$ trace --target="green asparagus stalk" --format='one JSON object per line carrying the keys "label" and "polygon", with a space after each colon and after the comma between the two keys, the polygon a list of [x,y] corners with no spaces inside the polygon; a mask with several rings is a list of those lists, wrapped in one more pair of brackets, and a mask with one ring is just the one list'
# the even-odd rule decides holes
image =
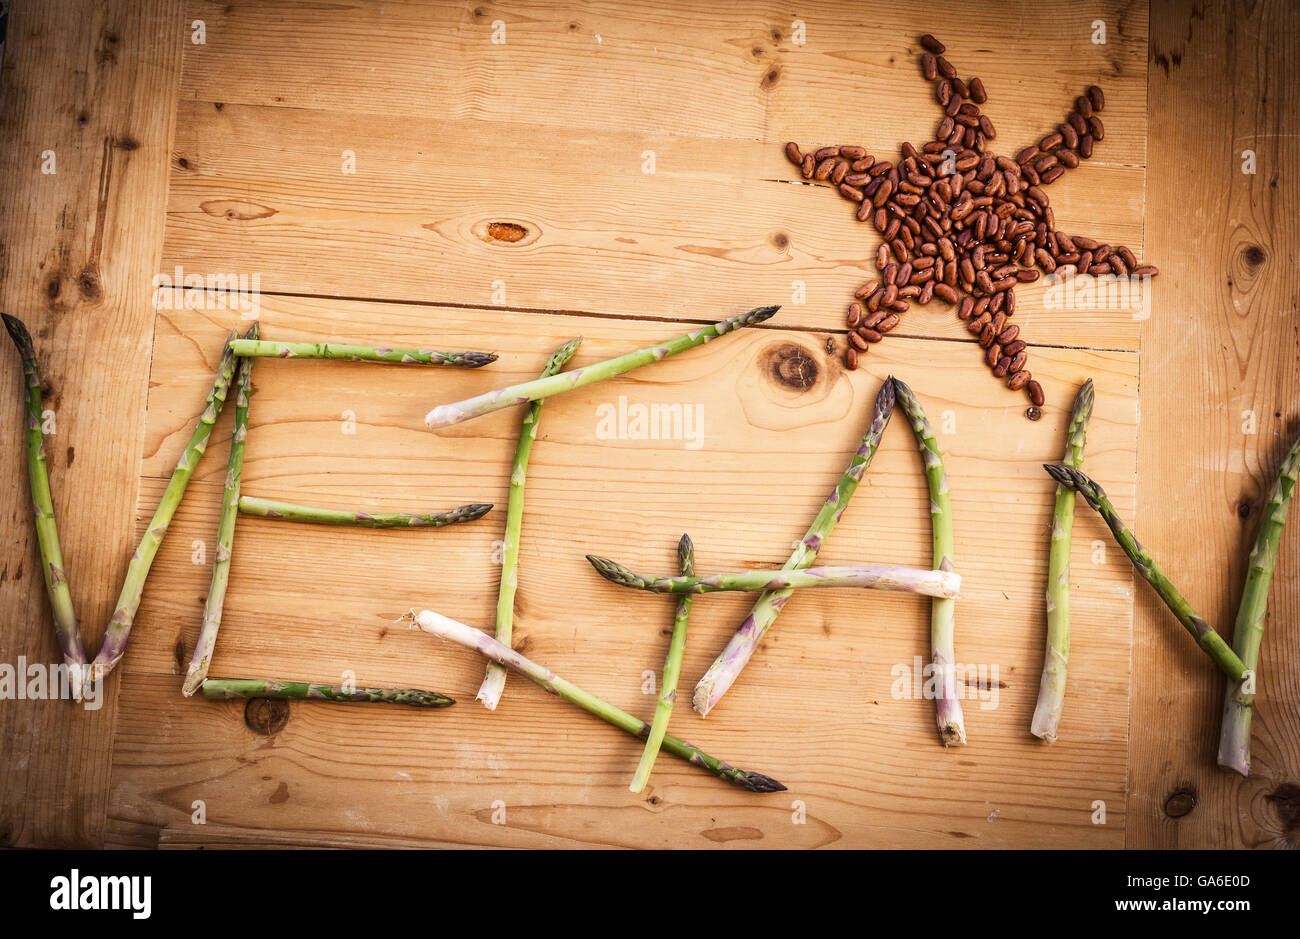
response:
{"label": "green asparagus stalk", "polygon": [[476,368],[489,364],[499,358],[495,353],[475,352],[448,352],[418,349],[402,349],[322,342],[271,342],[247,338],[234,341],[231,348],[237,357],[260,357],[325,359],[375,363],[441,365]]}
{"label": "green asparagus stalk", "polygon": [[1280,539],[1300,471],[1300,439],[1296,440],[1282,464],[1265,510],[1256,541],[1249,556],[1248,569],[1233,633],[1233,648],[1251,675],[1245,682],[1229,680],[1224,704],[1217,764],[1249,777],[1250,762],[1251,723],[1256,687],[1259,654],[1264,628],[1268,592],[1275,567]]}
{"label": "green asparagus stalk", "polygon": [[58,536],[44,447],[43,404],[37,360],[33,341],[24,323],[11,315],[0,314],[23,363],[27,428],[27,465],[34,520],[45,585],[51,608],[54,628],[62,657],[71,674],[71,686],[79,693],[86,660],[73,605],[65,566]]}
{"label": "green asparagus stalk", "polygon": [[[206,677],[220,626],[228,584],[247,433],[249,408],[252,390],[251,375],[253,360],[246,358],[238,362],[236,382],[237,393],[232,435],[217,536],[217,545],[209,589],[201,622],[200,633],[189,664],[182,690],[184,696],[190,697],[198,690]],[[256,340],[260,324],[254,323],[246,334]]]}
{"label": "green asparagus stalk", "polygon": [[1102,488],[1079,470],[1063,465],[1044,465],[1048,472],[1058,481],[1075,490],[1103,519],[1111,530],[1115,540],[1131,561],[1138,572],[1153,587],[1160,598],[1211,659],[1234,681],[1242,681],[1250,671],[1215,630],[1198,615],[1158,567],[1153,559],[1119,517]]}
{"label": "green asparagus stalk", "polygon": [[[1049,552],[1048,581],[1046,593],[1047,643],[1039,694],[1031,725],[1031,733],[1049,743],[1055,743],[1064,700],[1069,652],[1070,557],[1075,498],[1073,490],[1059,483],[1055,495],[1053,523]],[[1081,466],[1088,425],[1094,402],[1093,380],[1088,379],[1077,393],[1071,416],[1064,464],[1077,469]]]}
{"label": "green asparagus stalk", "polygon": [[238,509],[240,513],[264,518],[309,523],[360,527],[376,529],[403,528],[438,528],[453,524],[478,520],[492,508],[492,504],[467,504],[442,513],[432,514],[411,514],[396,512],[372,513],[322,508],[248,496],[239,496]]}
{"label": "green asparagus stalk", "polygon": [[[546,690],[583,709],[631,735],[644,739],[650,734],[650,725],[555,675],[548,669],[532,661],[483,632],[431,611],[411,612],[414,627],[468,648],[493,661],[518,672]],[[775,780],[763,774],[741,770],[706,754],[690,744],[665,734],[662,748],[673,755],[740,787],[753,792],[785,791],[785,787]]]}
{"label": "green asparagus stalk", "polygon": [[507,407],[549,397],[619,375],[703,344],[733,331],[765,321],[775,314],[779,306],[765,306],[702,328],[669,341],[584,367],[497,390],[461,401],[436,407],[427,414],[425,420],[430,429],[448,426]]}
{"label": "green asparagus stalk", "polygon": [[[893,378],[896,400],[906,416],[917,439],[929,492],[934,566],[943,571],[954,571],[954,534],[946,474],[936,435],[915,395],[903,381]],[[931,607],[932,674],[936,685],[936,718],[941,741],[945,746],[966,744],[964,721],[955,675],[954,624],[955,603],[952,599],[934,598]]]}
{"label": "green asparagus stalk", "polygon": [[[858,450],[801,541],[783,567],[783,571],[799,571],[810,567],[828,536],[838,522],[875,454],[894,407],[894,388],[891,380],[886,380],[876,398],[872,420]],[[705,717],[730,688],[754,653],[759,643],[793,593],[793,587],[762,593],[723,651],[695,686],[692,706]]]}
{"label": "green asparagus stalk", "polygon": [[[632,793],[639,794],[644,791],[665,736],[673,709],[693,598],[691,593],[683,593],[678,600],[672,634],[663,670],[660,693],[642,757],[629,788]],[[679,569],[683,578],[694,577],[694,562],[693,545],[688,535],[683,534],[678,546]]]}
{"label": "green asparagus stalk", "polygon": [[[524,415],[512,466],[502,553],[502,567],[496,617],[496,638],[505,645],[511,646],[515,596],[518,588],[518,560],[524,504],[524,494],[528,463],[537,432],[542,399],[531,402]],[[489,661],[477,698],[488,710],[496,710],[503,692],[507,674],[504,667]],[[568,341],[553,353],[541,373],[543,379],[559,373],[576,352],[583,338],[577,337]]]}
{"label": "green asparagus stalk", "polygon": [[222,409],[231,384],[236,360],[229,346],[236,336],[233,331],[222,352],[213,386],[187,446],[179,460],[145,533],[131,558],[119,597],[98,654],[89,669],[89,681],[99,681],[115,668],[122,658],[142,596],[149,570],[190,480],[205,451],[214,425]]}
{"label": "green asparagus stalk", "polygon": [[588,554],[587,559],[602,576],[616,585],[657,593],[702,594],[723,591],[745,591],[758,592],[815,587],[847,587],[902,591],[937,597],[955,598],[959,596],[961,577],[953,572],[880,564],[868,564],[844,567],[813,567],[798,571],[773,571],[761,570],[710,575],[706,577],[649,577],[638,574],[608,559]]}
{"label": "green asparagus stalk", "polygon": [[389,703],[424,708],[440,708],[455,704],[453,699],[439,693],[416,689],[345,688],[326,684],[268,679],[205,679],[201,685],[203,697],[212,700],[250,699],[255,698],[318,700],[340,703]]}

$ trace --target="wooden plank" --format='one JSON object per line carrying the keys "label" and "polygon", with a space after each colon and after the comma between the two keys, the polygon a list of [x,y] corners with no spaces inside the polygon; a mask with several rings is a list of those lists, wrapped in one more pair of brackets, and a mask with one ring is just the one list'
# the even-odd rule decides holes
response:
{"label": "wooden plank", "polygon": [[[1300,169],[1291,131],[1300,94],[1292,77],[1300,48],[1300,19],[1294,6],[1215,3],[1190,11],[1181,3],[1157,2],[1152,16],[1150,242],[1172,247],[1153,315],[1143,331],[1141,485],[1137,530],[1164,568],[1206,618],[1230,634],[1248,553],[1258,526],[1259,512],[1285,450],[1300,431],[1300,344],[1295,299],[1298,280],[1293,261],[1300,244],[1295,178]],[[1300,616],[1300,538],[1292,529],[1284,533],[1272,587],[1253,732],[1252,775],[1246,781],[1215,766],[1223,683],[1147,590],[1138,591],[1133,714],[1161,716],[1133,723],[1132,770],[1134,795],[1130,847],[1295,847],[1300,843],[1294,808],[1300,769],[1300,695],[1300,635],[1292,626]],[[1242,173],[1244,149],[1256,152],[1257,173]]]}
{"label": "wooden plank", "polygon": [[[0,308],[24,318],[35,336],[56,433],[47,443],[66,565],[86,644],[96,650],[131,549],[132,521],[143,432],[153,313],[145,299],[159,259],[170,143],[180,65],[180,3],[15,4],[11,11],[4,65],[0,133],[13,163],[0,180]],[[0,845],[64,847],[98,845],[102,839],[116,697],[115,682],[96,711],[63,702],[13,701],[0,708]],[[9,483],[0,494],[0,515],[7,524],[0,564],[0,662],[58,662],[30,516],[20,420],[18,361],[5,340],[0,364],[6,418],[0,422],[0,447]]]}
{"label": "wooden plank", "polygon": [[[966,704],[972,746],[947,752],[935,742],[931,702],[893,694],[896,671],[926,652],[928,609],[919,597],[827,591],[792,602],[744,677],[706,723],[684,708],[673,727],[732,762],[777,775],[792,791],[766,800],[734,790],[674,761],[661,761],[648,802],[625,791],[639,745],[513,678],[495,715],[472,703],[483,665],[472,656],[394,623],[411,606],[430,606],[481,627],[490,624],[498,578],[492,555],[500,517],[439,532],[343,532],[263,521],[242,521],[214,674],[310,678],[438,688],[461,702],[436,714],[292,704],[290,728],[273,740],[254,737],[237,705],[179,700],[180,651],[192,643],[208,575],[192,551],[215,528],[222,460],[206,460],[158,558],[156,580],[140,611],[116,745],[112,816],[131,824],[186,829],[193,799],[208,799],[210,822],[252,830],[355,831],[370,836],[506,845],[1056,845],[1120,846],[1124,817],[1131,570],[1117,551],[1089,557],[1106,533],[1096,518],[1080,515],[1075,575],[1080,627],[1061,744],[1047,749],[1026,734],[1038,684],[1050,482],[1038,464],[1059,458],[1065,415],[1053,407],[1034,425],[986,375],[968,343],[903,338],[883,344],[867,369],[845,374],[817,332],[762,327],[548,403],[531,471],[516,637],[530,655],[626,709],[649,714],[642,674],[659,670],[669,618],[663,598],[629,596],[595,577],[581,554],[601,553],[648,571],[666,570],[681,530],[695,535],[703,570],[780,564],[843,468],[879,382],[890,372],[911,381],[941,428],[952,481],[963,592],[958,648],[963,661],[998,667],[998,707]],[[420,420],[429,405],[535,374],[551,349],[576,333],[587,337],[575,365],[671,335],[684,324],[262,296],[260,313],[266,336],[427,342],[431,322],[450,345],[497,348],[501,360],[475,372],[269,361],[258,364],[245,478],[246,491],[330,504],[448,505],[481,498],[503,505],[518,413],[505,411],[431,435]],[[929,555],[928,507],[910,432],[893,426],[862,489],[822,556],[828,564],[880,557],[924,564]],[[1065,400],[1085,375],[1098,381],[1099,406],[1088,459],[1123,511],[1133,511],[1136,364],[1132,353],[1036,348],[1051,400]],[[171,309],[160,314],[148,422],[143,505],[159,491],[190,411],[169,403],[202,382],[234,312]],[[698,450],[679,440],[601,440],[596,409],[623,396],[629,404],[702,406],[704,434]],[[699,676],[746,611],[746,598],[727,594],[698,603],[684,673]],[[1092,825],[1093,800],[1107,802],[1108,824]],[[491,825],[494,800],[507,804],[506,826]],[[219,454],[229,433],[224,417],[211,446]],[[356,414],[356,434],[341,433],[343,411]],[[798,362],[808,384],[781,382]],[[791,824],[801,799],[808,824]]]}
{"label": "wooden plank", "polygon": [[[798,174],[771,142],[509,125],[410,115],[398,123],[388,116],[188,102],[181,107],[162,270],[176,281],[180,275],[257,277],[262,291],[708,320],[735,308],[776,302],[788,305],[782,321],[806,327],[839,329],[853,292],[873,274],[878,234],[854,217],[855,206],[824,186],[791,185]],[[1087,164],[1051,188],[1061,228],[1142,248],[1142,167]],[[1135,349],[1143,314],[1125,307],[1082,313],[1048,302],[1042,282],[1018,289],[1018,318],[1031,338],[1044,344]],[[964,337],[951,307],[941,302],[906,316],[899,334]],[[489,226],[503,220],[525,231],[515,243],[492,238]],[[343,153],[355,154],[356,174],[343,173]],[[642,173],[646,153],[653,151],[655,174]],[[493,140],[490,158],[483,152],[483,139]]]}
{"label": "wooden plank", "polygon": [[[924,18],[913,9],[822,0],[791,9],[775,3],[722,4],[669,0],[649,9],[614,3],[539,2],[485,5],[415,2],[304,9],[284,2],[225,7],[193,0],[189,12],[207,23],[207,43],[187,48],[182,95],[193,100],[329,111],[378,113],[572,129],[737,138],[781,142],[793,138],[895,149],[904,138],[918,142],[932,130],[937,109],[917,65],[919,33],[931,30],[948,43],[950,57],[964,75],[981,75],[992,97],[987,109],[1011,152],[1049,132],[1088,84],[1101,81],[1107,93],[1107,136],[1097,159],[1131,166],[1145,163],[1146,6],[1115,0],[1080,7],[1065,0],[948,5]],[[1098,18],[1108,27],[1104,45],[1092,41]],[[486,129],[495,150],[502,130]]]}
{"label": "wooden plank", "polygon": [[247,850],[252,848],[278,850],[322,849],[333,850],[378,849],[382,850],[451,848],[458,849],[471,849],[479,846],[412,838],[399,838],[379,836],[366,837],[354,832],[339,832],[253,829],[207,824],[201,826],[193,824],[187,828],[164,828],[157,834],[157,847],[167,850]]}

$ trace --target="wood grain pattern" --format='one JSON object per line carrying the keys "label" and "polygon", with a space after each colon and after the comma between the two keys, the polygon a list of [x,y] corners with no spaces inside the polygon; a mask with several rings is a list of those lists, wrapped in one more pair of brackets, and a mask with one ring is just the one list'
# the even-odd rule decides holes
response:
{"label": "wood grain pattern", "polygon": [[[795,13],[780,5],[567,3],[220,4],[194,0],[93,8],[72,1],[14,8],[1,88],[0,136],[21,169],[0,180],[0,302],[33,324],[60,430],[53,480],[82,628],[97,640],[130,549],[183,445],[234,312],[219,306],[153,312],[147,295],[153,273],[259,275],[267,335],[496,348],[502,360],[478,372],[259,362],[248,468],[248,491],[328,504],[440,507],[483,498],[499,508],[480,522],[440,532],[343,532],[243,520],[214,672],[433,687],[462,700],[439,712],[289,703],[285,726],[269,736],[249,728],[242,705],[180,699],[178,678],[201,611],[218,505],[230,417],[224,417],[156,565],[126,662],[101,713],[0,704],[0,844],[192,847],[703,846],[1295,846],[1300,768],[1294,532],[1285,536],[1271,599],[1251,780],[1239,781],[1213,766],[1222,685],[1084,510],[1075,524],[1073,657],[1061,742],[1048,749],[1026,734],[1039,675],[1050,485],[1037,464],[1059,458],[1065,406],[1079,381],[1096,378],[1100,402],[1085,461],[1194,605],[1228,633],[1260,501],[1299,417],[1295,273],[1295,155],[1288,145],[1298,24],[1286,5],[1154,4],[1136,2],[960,4],[931,10],[818,0]],[[782,778],[790,793],[751,797],[666,758],[643,799],[625,791],[641,745],[512,676],[497,714],[473,704],[482,662],[393,622],[412,604],[490,625],[515,412],[428,434],[420,419],[429,406],[534,375],[553,346],[581,332],[589,362],[764,301],[785,305],[771,325],[548,404],[530,478],[517,632],[528,654],[632,712],[651,713],[642,675],[660,669],[672,604],[622,592],[594,576],[580,555],[593,550],[650,572],[670,570],[676,537],[689,530],[711,570],[780,565],[844,465],[879,381],[892,372],[909,381],[940,426],[958,513],[959,656],[999,667],[999,706],[966,705],[971,746],[947,753],[935,744],[930,703],[893,695],[891,668],[925,651],[927,609],[916,597],[831,591],[793,601],[736,687],[707,722],[683,709],[672,729],[723,757]],[[962,73],[982,76],[1004,153],[1043,134],[1091,81],[1107,90],[1106,137],[1093,160],[1050,192],[1061,227],[1128,245],[1161,268],[1153,317],[1049,310],[1041,290],[1020,289],[1019,313],[1049,405],[1038,424],[984,370],[977,350],[944,305],[914,311],[856,374],[840,369],[842,312],[877,243],[835,193],[796,184],[779,144],[863,143],[882,156],[931,129],[938,114],[915,64],[917,35],[940,35]],[[897,425],[822,559],[926,559],[929,521],[913,441]],[[0,661],[54,657],[21,485],[0,493],[0,512],[20,534],[0,556]],[[704,442],[599,439],[597,406],[627,401],[704,406]],[[702,672],[747,609],[745,597],[722,595],[698,603],[683,678]],[[21,476],[16,423],[0,421],[0,448]],[[495,220],[523,227],[517,243],[489,237]],[[0,354],[0,385],[18,387],[13,357]],[[46,147],[57,150],[59,175],[37,174]],[[1239,173],[1244,148],[1258,153],[1257,175]],[[1089,42],[1092,20],[1106,22],[1107,44]],[[196,798],[207,803],[207,826],[191,824]],[[357,174],[341,173],[343,150],[357,154]]]}
{"label": "wood grain pattern", "polygon": [[[498,305],[519,308],[713,320],[737,304],[788,303],[787,323],[838,329],[854,290],[875,274],[876,231],[853,218],[856,207],[825,186],[804,185],[778,145],[772,142],[510,125],[411,115],[398,122],[385,116],[187,102],[182,104],[173,177],[163,269],[168,273],[256,275],[264,292]],[[1050,188],[1061,228],[1133,245],[1141,255],[1142,168],[1087,164]],[[1134,349],[1141,321],[1131,310],[1103,310],[1091,315],[1048,307],[1042,283],[1018,288],[1018,316],[1035,341],[1058,345]],[[905,317],[900,334],[964,337],[952,307],[940,302]],[[521,226],[527,233],[515,243],[492,238],[488,227],[497,220]],[[344,152],[356,154],[356,174],[342,173]],[[643,174],[644,153],[654,152],[655,174]]]}
{"label": "wood grain pattern", "polygon": [[[1091,613],[1080,640],[1061,744],[1048,750],[1026,734],[1041,658],[1042,584],[1051,483],[1038,465],[1059,455],[1064,415],[1027,423],[994,382],[973,380],[968,343],[896,338],[863,370],[846,374],[824,349],[825,335],[778,328],[753,329],[613,381],[552,399],[531,467],[516,632],[529,655],[631,712],[649,712],[642,674],[657,672],[671,620],[662,597],[630,596],[598,578],[581,557],[589,550],[657,571],[672,563],[673,547],[681,531],[694,533],[701,569],[777,566],[831,487],[859,436],[878,383],[888,373],[910,380],[938,422],[951,421],[945,437],[964,580],[957,648],[963,661],[998,668],[997,707],[968,702],[968,726],[975,746],[947,753],[936,742],[930,701],[893,698],[894,669],[924,654],[929,609],[918,597],[831,590],[790,604],[748,673],[706,723],[687,710],[673,724],[687,738],[737,764],[777,775],[792,792],[763,801],[665,760],[653,779],[650,803],[625,792],[638,744],[513,677],[495,714],[473,705],[483,665],[395,622],[409,608],[427,606],[476,625],[490,625],[497,583],[498,517],[435,532],[337,531],[242,519],[214,673],[340,680],[347,668],[360,683],[437,688],[461,702],[436,716],[350,708],[344,716],[293,706],[308,722],[321,722],[307,762],[262,767],[299,802],[256,802],[220,823],[262,829],[353,830],[437,842],[601,846],[732,842],[784,846],[1122,844],[1130,578],[1127,562],[1115,552],[1089,564],[1092,543],[1105,535],[1095,517],[1080,519],[1076,594]],[[397,503],[409,507],[487,500],[503,506],[518,414],[509,410],[430,435],[421,417],[429,405],[534,375],[553,346],[576,334],[587,336],[575,365],[675,334],[683,324],[535,313],[262,297],[263,334],[418,343],[435,322],[447,343],[501,352],[501,359],[484,370],[414,369],[346,364],[261,361],[255,370],[245,491],[335,505]],[[249,735],[238,723],[239,706],[176,700],[179,653],[194,642],[207,568],[191,563],[194,540],[210,540],[219,502],[220,461],[204,461],[156,564],[168,589],[147,593],[126,665],[137,688],[119,727],[114,816],[167,828],[188,827],[186,805],[219,790],[224,801],[258,777],[242,763],[227,763]],[[884,557],[921,563],[928,556],[929,521],[914,443],[904,424],[891,429],[859,495],[822,555],[827,563]],[[160,491],[190,415],[171,403],[209,364],[236,313],[167,310],[159,317],[142,503]],[[1100,406],[1089,452],[1092,468],[1132,510],[1136,359],[1131,353],[1039,348],[1050,394],[1063,396],[1087,374],[1097,380]],[[704,408],[701,447],[691,451],[680,441],[603,440],[597,434],[596,408],[625,396],[630,404],[673,403]],[[720,595],[697,604],[683,671],[698,677],[747,609],[746,598]],[[361,760],[378,771],[355,774],[352,737],[421,756],[401,772],[435,783],[440,800],[407,802],[391,793],[392,762],[377,755]],[[231,740],[183,714],[235,713]],[[778,378],[792,357],[801,362],[808,387]],[[506,829],[491,825],[491,802],[507,804]],[[1108,824],[1090,820],[1094,799],[1108,803]],[[806,825],[792,823],[793,799],[807,805]],[[212,439],[218,453],[230,430],[224,417]],[[356,414],[354,435],[341,433],[341,414]],[[636,824],[645,809],[673,812]],[[916,791],[936,786],[930,805]]]}
{"label": "wood grain pattern", "polygon": [[[1274,481],[1277,465],[1300,429],[1300,331],[1295,300],[1298,280],[1294,261],[1300,242],[1295,179],[1300,167],[1291,132],[1300,94],[1290,76],[1297,60],[1300,19],[1294,6],[1212,4],[1191,13],[1180,3],[1159,2],[1152,15],[1150,239],[1180,246],[1142,336],[1143,435],[1137,532],[1205,617],[1230,635],[1261,505]],[[1300,542],[1293,524],[1283,535],[1270,595],[1253,732],[1251,777],[1244,780],[1215,766],[1223,682],[1171,626],[1169,614],[1145,591],[1137,592],[1133,713],[1166,715],[1162,721],[1133,722],[1132,770],[1135,807],[1129,844],[1136,847],[1300,847],[1300,632]],[[1247,148],[1257,155],[1257,173],[1242,173]]]}
{"label": "wood grain pattern", "polygon": [[[25,320],[35,337],[44,380],[46,408],[54,412],[56,434],[46,442],[65,558],[85,644],[96,650],[130,552],[153,325],[147,294],[161,244],[171,130],[180,64],[180,3],[86,3],[16,3],[11,11],[3,74],[0,132],[9,161],[0,181],[0,308]],[[63,847],[99,845],[104,825],[117,693],[113,684],[97,712],[65,702],[5,701],[0,711],[0,845]],[[7,534],[0,553],[0,662],[59,662],[41,578],[23,455],[19,366],[6,338],[0,357],[0,447],[7,484],[0,488],[0,514]]]}
{"label": "wood grain pattern", "polygon": [[[1139,167],[1145,163],[1146,4],[1108,0],[1082,8],[1062,0],[954,4],[931,10],[823,0],[800,5],[797,14],[781,4],[672,0],[649,9],[612,2],[457,3],[434,0],[339,7],[267,3],[224,10],[215,4],[191,0],[190,18],[203,17],[209,26],[207,45],[187,50],[182,95],[195,101],[497,123],[594,132],[603,140],[613,127],[637,133],[782,141],[793,138],[895,149],[904,138],[920,143],[938,111],[916,63],[919,33],[931,30],[950,45],[949,56],[964,76],[981,75],[991,97],[988,112],[1012,152],[1047,133],[1070,110],[1074,97],[1099,79],[1107,94],[1107,138],[1096,159]],[[486,143],[472,149],[486,158],[512,127],[484,128]],[[1109,26],[1107,44],[1091,43],[1092,22],[1100,18]]]}

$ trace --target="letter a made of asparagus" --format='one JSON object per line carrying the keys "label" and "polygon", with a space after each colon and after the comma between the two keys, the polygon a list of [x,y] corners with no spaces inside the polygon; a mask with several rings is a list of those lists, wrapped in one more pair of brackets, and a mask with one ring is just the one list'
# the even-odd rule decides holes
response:
{"label": "letter a made of asparagus", "polygon": [[[811,566],[829,533],[834,529],[871,462],[894,407],[895,393],[892,379],[886,379],[875,400],[872,420],[858,450],[801,541],[784,566],[783,571],[802,570]],[[724,695],[740,674],[793,592],[793,587],[762,594],[721,653],[697,683],[693,697],[693,707],[705,717]]]}

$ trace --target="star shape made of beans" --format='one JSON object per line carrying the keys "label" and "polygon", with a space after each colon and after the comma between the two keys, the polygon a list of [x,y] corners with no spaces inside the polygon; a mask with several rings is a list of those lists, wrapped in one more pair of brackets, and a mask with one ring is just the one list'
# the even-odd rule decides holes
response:
{"label": "star shape made of beans", "polygon": [[1078,275],[1148,278],[1159,273],[1154,266],[1140,264],[1130,249],[1058,230],[1045,188],[1090,157],[1106,132],[1099,115],[1106,105],[1103,91],[1095,84],[1076,100],[1065,121],[1012,159],[988,152],[997,130],[980,108],[988,97],[979,77],[963,80],[944,54],[945,46],[928,33],[920,38],[922,74],[934,85],[936,103],[944,110],[934,138],[919,148],[905,141],[898,161],[876,161],[863,146],[828,146],[804,153],[795,142],[786,143],[786,155],[806,179],[828,183],[857,205],[857,220],[872,223],[883,239],[875,259],[879,274],[858,288],[847,312],[849,346],[844,356],[847,369],[856,369],[859,357],[896,327],[913,302],[926,305],[936,296],[957,307],[957,315],[978,339],[989,368],[1013,390],[1024,390],[1035,408],[1044,404],[1043,388],[1026,368],[1028,349],[1018,324],[1010,322],[1016,310],[1015,285],[1037,281],[1042,273],[1064,279]]}

